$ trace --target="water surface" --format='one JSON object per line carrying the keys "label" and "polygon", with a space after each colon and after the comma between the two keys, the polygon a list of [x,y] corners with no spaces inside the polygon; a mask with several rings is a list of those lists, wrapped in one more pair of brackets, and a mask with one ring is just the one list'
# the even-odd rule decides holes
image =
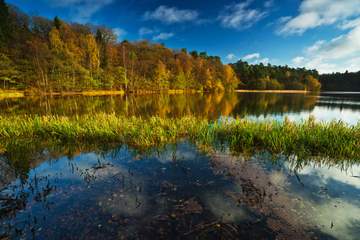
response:
{"label": "water surface", "polygon": [[356,124],[360,119],[360,93],[336,93],[327,92],[322,94],[266,93],[229,93],[207,94],[186,94],[172,95],[162,94],[94,97],[75,96],[61,97],[62,96],[52,97],[7,99],[0,100],[0,115],[19,114],[35,114],[40,115],[53,114],[69,116],[103,112],[120,114],[130,116],[145,116],[178,117],[190,115],[212,119],[216,119],[221,116],[240,117],[244,117],[260,119],[272,119],[283,120],[286,116],[293,120],[299,121],[307,118],[311,115],[322,121],[341,120],[351,124]]}
{"label": "water surface", "polygon": [[[225,149],[205,153],[196,146],[185,140],[160,149],[156,148],[143,152],[124,146],[109,146],[102,150],[90,146],[77,149],[69,149],[65,146],[50,150],[43,146],[17,145],[17,151],[0,153],[0,239],[226,239],[360,239],[360,167],[357,161],[336,159],[298,159],[295,155],[289,158],[261,153],[250,156],[235,156]],[[312,116],[321,121],[339,120],[355,125],[360,119],[360,93],[336,93],[306,94],[239,93],[227,94],[155,95],[113,97],[69,97],[6,99],[0,100],[0,117],[14,114],[41,115],[52,114],[70,116],[103,112],[132,116],[143,116],[179,117],[190,115],[212,119],[223,117],[249,118],[254,120],[271,119],[282,121],[286,117],[295,121],[300,121]]]}
{"label": "water surface", "polygon": [[193,145],[187,142],[180,142],[161,150],[155,149],[145,154],[122,146],[110,151],[78,153],[72,156],[62,156],[52,157],[46,152],[42,153],[43,160],[34,163],[25,174],[18,175],[22,170],[8,163],[4,157],[1,161],[3,170],[9,174],[1,176],[0,206],[1,212],[0,236],[15,239],[110,239],[118,238],[137,239],[165,238],[170,239],[191,239],[195,238],[212,239],[286,239],[290,238],[299,239],[357,239],[360,235],[360,165],[347,166],[328,163],[318,164],[310,161],[300,166],[297,160],[278,157],[274,163],[267,154],[258,154],[250,158],[235,157],[225,152],[215,152],[211,154],[204,154]]}

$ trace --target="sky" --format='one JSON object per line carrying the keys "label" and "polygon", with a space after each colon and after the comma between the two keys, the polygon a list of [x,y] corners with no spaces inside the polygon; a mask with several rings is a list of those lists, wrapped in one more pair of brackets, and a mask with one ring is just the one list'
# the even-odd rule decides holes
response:
{"label": "sky", "polygon": [[58,16],[66,21],[102,25],[112,28],[120,40],[136,41],[146,39],[164,44],[169,47],[175,49],[187,48],[189,50],[205,51],[210,55],[220,56],[224,63],[232,63],[241,59],[254,64],[258,63],[304,67],[312,69],[317,69],[320,73],[354,71],[360,71],[360,0],[187,0],[38,0],[7,0],[7,3],[14,4],[29,15],[38,15],[51,18]]}

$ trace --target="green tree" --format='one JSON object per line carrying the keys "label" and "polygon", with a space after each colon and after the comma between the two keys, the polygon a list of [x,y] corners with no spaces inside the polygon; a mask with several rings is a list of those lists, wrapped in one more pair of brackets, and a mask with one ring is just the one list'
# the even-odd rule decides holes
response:
{"label": "green tree", "polygon": [[53,23],[54,21],[54,26],[57,30],[61,30],[60,29],[62,25],[62,22],[58,16],[55,17]]}
{"label": "green tree", "polygon": [[9,39],[11,29],[10,28],[10,23],[9,10],[4,0],[0,0],[0,47],[4,47]]}
{"label": "green tree", "polygon": [[2,88],[9,88],[13,86],[17,86],[18,84],[17,82],[19,78],[20,73],[19,72],[16,68],[15,64],[13,63],[11,59],[4,54],[0,53],[0,80],[3,84],[2,83]]}

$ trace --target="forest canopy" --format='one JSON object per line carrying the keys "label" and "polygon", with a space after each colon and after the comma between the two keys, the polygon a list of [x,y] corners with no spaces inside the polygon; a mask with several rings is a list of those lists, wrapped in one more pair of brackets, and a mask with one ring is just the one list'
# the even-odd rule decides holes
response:
{"label": "forest canopy", "polygon": [[0,87],[7,89],[38,89],[44,91],[62,91],[92,89],[154,90],[173,89],[190,89],[206,91],[212,91],[236,88],[239,82],[232,68],[228,65],[223,65],[219,57],[209,56],[205,53],[189,52],[185,49],[179,50],[172,50],[160,44],[145,41],[133,42],[124,41],[120,43],[112,30],[102,26],[83,25],[74,23],[67,23],[56,17],[52,20],[37,16],[28,16],[15,7],[6,5],[4,1],[0,0]]}
{"label": "forest canopy", "polygon": [[317,91],[321,89],[321,85],[318,79],[319,75],[316,70],[308,70],[304,68],[291,68],[287,66],[281,66],[259,64],[250,64],[241,60],[236,63],[232,65],[238,78],[241,79],[241,83],[240,88],[248,89],[265,90],[298,90]]}
{"label": "forest canopy", "polygon": [[115,33],[110,29],[103,26],[85,25],[74,23],[68,23],[57,17],[51,20],[38,16],[28,16],[14,6],[7,5],[4,0],[0,0],[0,89],[15,89],[38,90],[46,92],[76,91],[101,89],[133,91],[179,89],[184,90],[217,91],[239,89],[280,90],[284,89],[316,91],[320,89],[319,76],[316,70],[297,69],[286,67],[260,64],[254,65],[241,61],[231,65],[222,64],[220,57],[210,56],[205,52],[189,51],[185,49],[177,50],[170,49],[161,44],[145,41],[131,42],[125,41],[119,42]]}
{"label": "forest canopy", "polygon": [[320,80],[322,84],[323,88],[322,89],[326,91],[360,91],[360,71],[358,72],[351,73],[349,72],[341,73],[323,74],[320,76]]}

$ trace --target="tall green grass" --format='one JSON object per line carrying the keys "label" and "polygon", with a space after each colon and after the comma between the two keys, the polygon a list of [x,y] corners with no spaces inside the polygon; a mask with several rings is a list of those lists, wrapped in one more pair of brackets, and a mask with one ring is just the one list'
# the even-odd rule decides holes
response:
{"label": "tall green grass", "polygon": [[290,122],[262,121],[262,122],[238,119],[213,121],[192,117],[176,118],[166,118],[154,117],[145,119],[138,117],[126,117],[113,114],[96,114],[92,115],[70,117],[50,116],[37,117],[21,116],[0,117],[0,151],[4,153],[11,151],[10,145],[17,141],[38,142],[51,142],[59,145],[84,143],[89,144],[125,144],[140,148],[146,148],[173,143],[181,139],[187,138],[196,143],[215,147],[226,146],[235,152],[250,153],[266,150],[273,154],[296,155],[300,157],[317,156],[325,156],[330,158],[360,160],[360,123],[356,126],[350,126],[341,122],[333,122],[329,123],[317,122],[313,119],[298,123]]}

